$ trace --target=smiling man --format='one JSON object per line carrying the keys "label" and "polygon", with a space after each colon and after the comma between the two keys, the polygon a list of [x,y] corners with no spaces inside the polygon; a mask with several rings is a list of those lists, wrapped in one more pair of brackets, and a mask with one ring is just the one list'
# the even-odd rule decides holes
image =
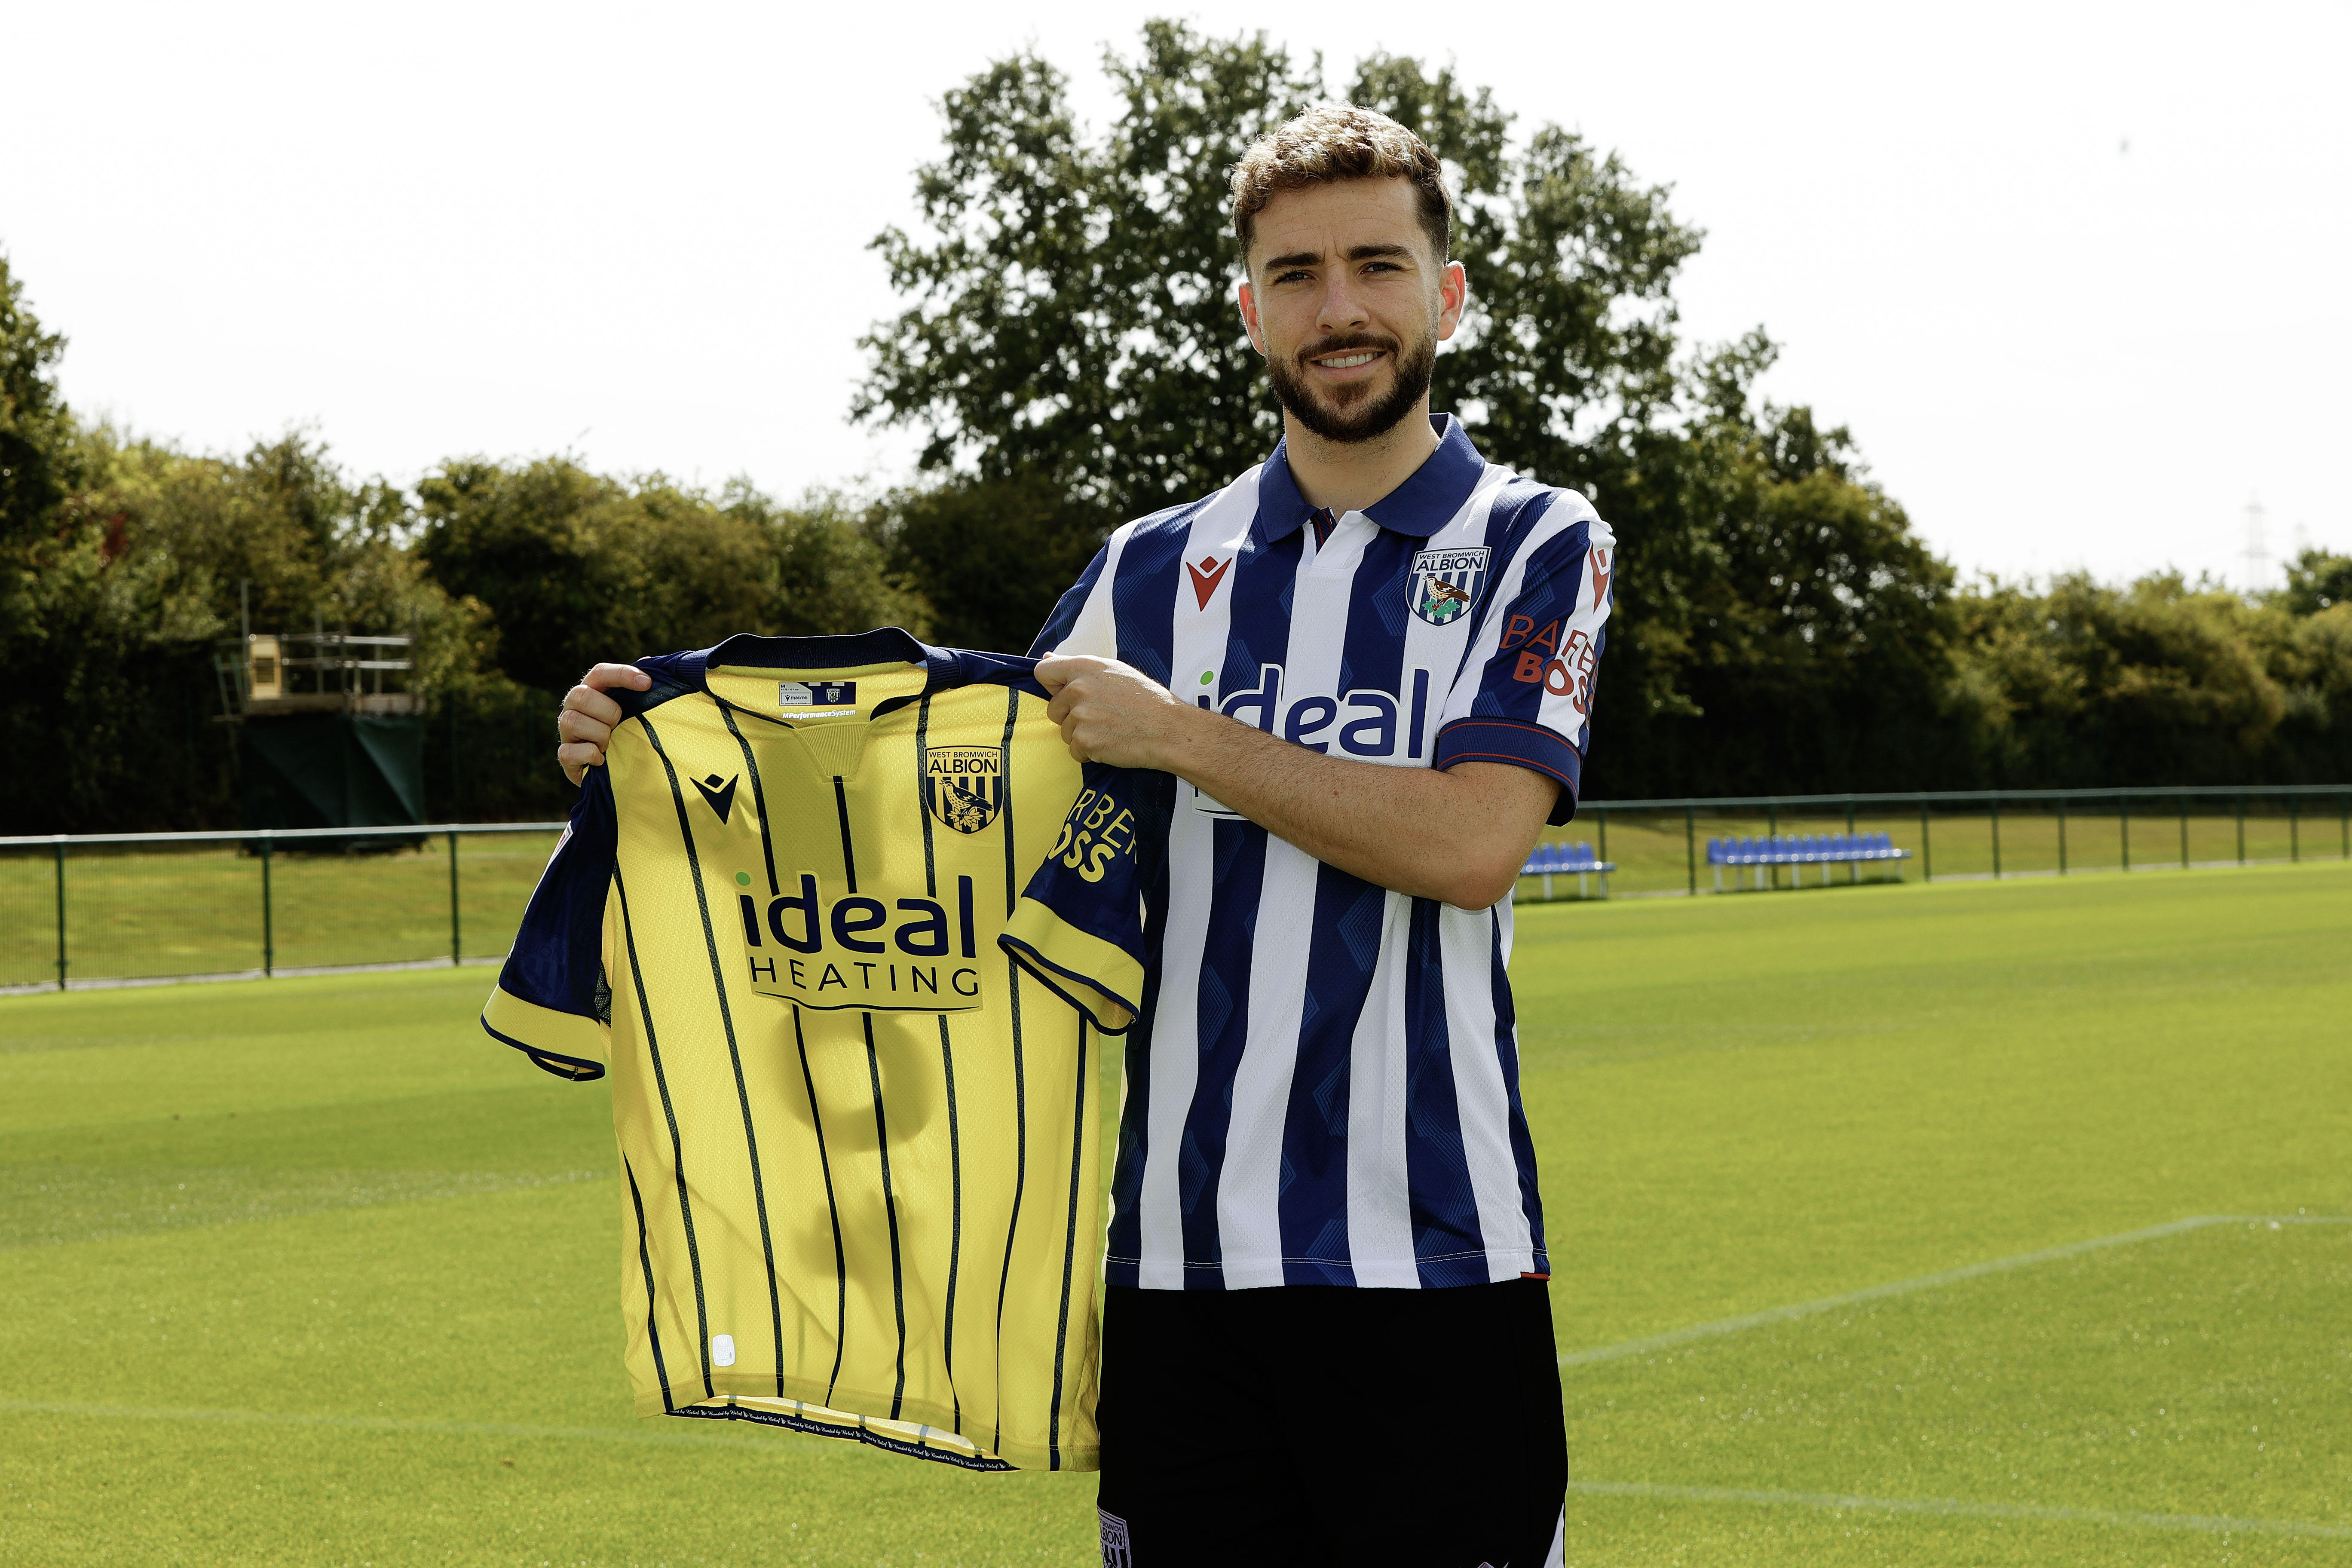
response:
{"label": "smiling man", "polygon": [[[1582,498],[1485,463],[1456,421],[1428,412],[1433,364],[1467,302],[1464,269],[1448,258],[1452,205],[1436,156],[1413,134],[1375,112],[1333,106],[1302,115],[1252,147],[1233,175],[1233,217],[1246,262],[1238,309],[1284,410],[1285,437],[1266,461],[1213,495],[1118,529],[1038,637],[1036,674],[1075,755],[1164,780],[1144,817],[1146,986],[1129,1042],[1108,1254],[1101,1393],[1103,1553],[1110,1568],[1324,1562],[1529,1568],[1560,1559],[1567,1464],[1537,1170],[1518,1093],[1507,894],[1540,829],[1573,814],[1611,588],[1612,535]],[[618,709],[598,689],[643,679],[628,667],[602,666],[567,700],[562,755],[572,769],[595,761]]]}

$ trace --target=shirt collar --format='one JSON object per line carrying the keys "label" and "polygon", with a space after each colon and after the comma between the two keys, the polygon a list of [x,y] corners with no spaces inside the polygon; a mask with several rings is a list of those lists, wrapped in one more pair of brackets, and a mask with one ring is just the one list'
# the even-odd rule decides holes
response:
{"label": "shirt collar", "polygon": [[[1364,511],[1380,527],[1400,534],[1425,538],[1441,529],[1457,513],[1485,471],[1486,464],[1457,419],[1451,415],[1433,415],[1431,423],[1439,438],[1438,447],[1402,485]],[[1264,466],[1259,480],[1257,524],[1261,538],[1269,543],[1286,537],[1305,524],[1315,510],[1299,492],[1288,463],[1286,437]]]}

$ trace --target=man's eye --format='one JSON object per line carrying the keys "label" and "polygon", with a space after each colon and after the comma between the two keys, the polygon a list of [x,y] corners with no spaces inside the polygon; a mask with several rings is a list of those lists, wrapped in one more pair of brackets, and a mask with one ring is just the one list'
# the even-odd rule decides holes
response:
{"label": "man's eye", "polygon": [[1302,269],[1294,269],[1278,275],[1274,280],[1278,283],[1283,283],[1304,280],[1311,275]]}

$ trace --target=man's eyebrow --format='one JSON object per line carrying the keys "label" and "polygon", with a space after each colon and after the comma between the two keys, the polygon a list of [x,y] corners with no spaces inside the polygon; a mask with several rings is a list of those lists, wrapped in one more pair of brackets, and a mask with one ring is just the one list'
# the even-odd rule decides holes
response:
{"label": "man's eyebrow", "polygon": [[[1347,260],[1357,261],[1412,257],[1411,247],[1396,243],[1360,245],[1351,247],[1345,253]],[[1295,268],[1321,265],[1325,258],[1320,251],[1301,251],[1268,258],[1262,265],[1263,270],[1269,273]]]}

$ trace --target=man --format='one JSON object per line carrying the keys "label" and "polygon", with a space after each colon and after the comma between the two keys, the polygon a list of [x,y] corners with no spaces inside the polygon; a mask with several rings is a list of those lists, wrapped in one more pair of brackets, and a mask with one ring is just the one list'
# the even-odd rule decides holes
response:
{"label": "man", "polygon": [[[1130,1043],[1106,1276],[1100,1507],[1107,1564],[1350,1562],[1527,1568],[1560,1556],[1566,1458],[1535,1164],[1517,1092],[1507,895],[1541,828],[1573,813],[1614,541],[1583,500],[1486,466],[1455,422],[1428,413],[1433,360],[1465,306],[1465,272],[1446,257],[1452,205],[1434,154],[1381,115],[1337,106],[1307,112],[1255,145],[1234,173],[1234,217],[1246,263],[1237,303],[1284,410],[1285,438],[1266,462],[1213,495],[1118,529],[1037,638],[1038,675],[1075,756],[1171,775],[1160,881],[1145,891],[1149,977]],[[600,666],[567,699],[560,755],[572,773],[594,762],[618,710],[601,689],[638,682],[628,667]]]}

